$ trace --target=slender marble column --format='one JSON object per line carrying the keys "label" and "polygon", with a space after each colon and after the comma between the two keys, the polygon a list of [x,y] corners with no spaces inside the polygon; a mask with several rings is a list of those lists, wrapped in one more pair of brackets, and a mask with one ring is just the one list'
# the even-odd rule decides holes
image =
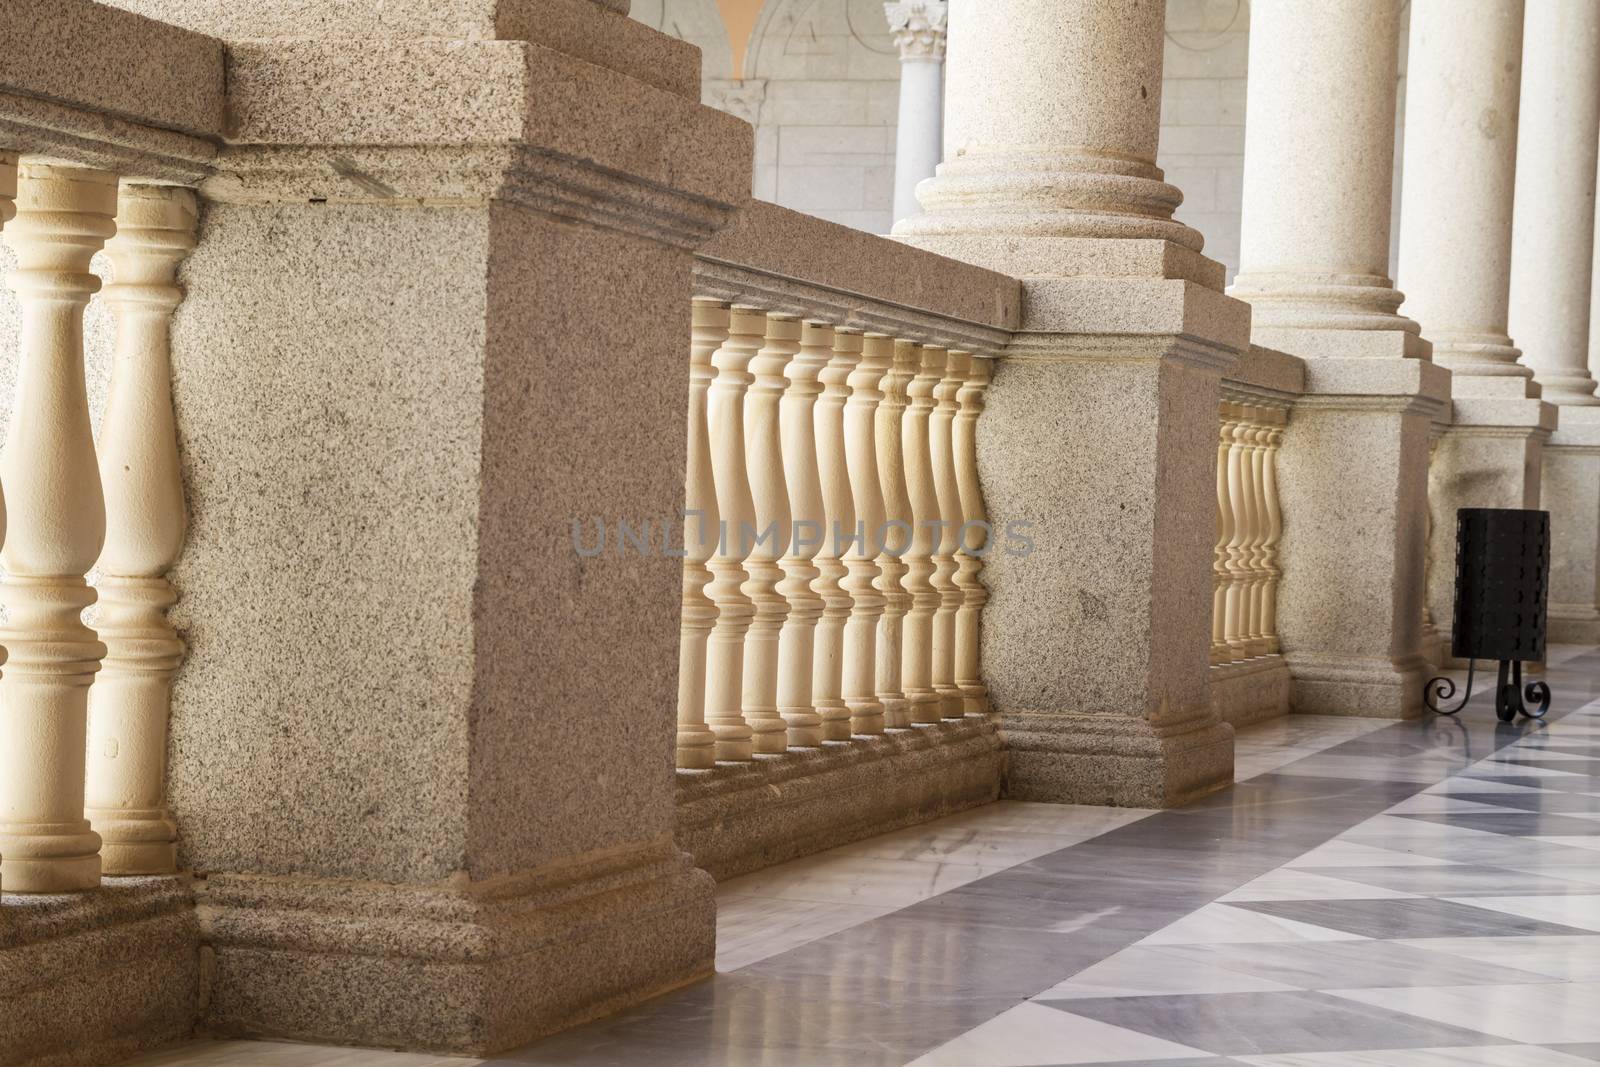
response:
{"label": "slender marble column", "polygon": [[14,406],[0,461],[0,479],[9,515],[0,591],[6,617],[0,640],[9,653],[0,684],[0,877],[8,892],[49,893],[91,889],[99,884],[101,840],[84,817],[88,690],[106,650],[80,616],[96,597],[83,578],[98,558],[105,538],[105,510],[86,397],[82,340],[82,312],[101,281],[89,270],[92,257],[113,233],[118,190],[116,176],[96,170],[25,164],[20,169],[16,217],[4,229],[4,239],[17,255],[17,267],[6,280],[20,303],[22,322]]}
{"label": "slender marble column", "polygon": [[920,211],[916,196],[918,183],[933,176],[941,157],[943,114],[943,72],[948,0],[899,0],[883,5],[900,56],[901,68],[896,146],[894,216],[896,221],[915,215]]}
{"label": "slender marble column", "polygon": [[1449,374],[1429,361],[1430,349],[1415,322],[1398,314],[1402,296],[1388,276],[1400,0],[1261,0],[1252,5],[1240,273],[1230,292],[1252,304],[1254,343],[1308,359],[1307,393],[1297,405],[1293,432],[1277,473],[1285,524],[1277,620],[1294,680],[1297,711],[1401,718],[1419,713],[1424,661],[1421,634],[1428,438],[1432,422],[1447,417]]}
{"label": "slender marble column", "polygon": [[1594,230],[1597,151],[1600,147],[1600,5],[1588,0],[1541,0],[1527,5],[1523,42],[1520,125],[1518,131],[1509,324],[1546,398],[1564,407],[1600,405],[1587,363]]}
{"label": "slender marble column", "polygon": [[89,692],[86,811],[101,838],[104,874],[151,875],[176,871],[176,823],[166,805],[166,760],[171,683],[185,649],[165,614],[178,598],[165,573],[178,562],[186,532],[186,512],[171,391],[170,323],[184,293],[175,283],[178,266],[195,245],[197,206],[193,192],[182,188],[129,185],[120,192],[116,235],[106,247],[114,278],[104,295],[117,321],[114,363],[98,448],[108,531],[98,564],[99,634],[107,649],[104,664]]}
{"label": "slender marble column", "polygon": [[1398,282],[1406,297],[1405,310],[1433,344],[1434,361],[1452,369],[1453,424],[1441,429],[1430,466],[1428,549],[1424,655],[1434,632],[1448,645],[1454,594],[1455,511],[1463,507],[1538,507],[1543,445],[1555,423],[1554,406],[1539,400],[1540,389],[1508,333],[1524,17],[1523,0],[1463,3],[1454,0],[1412,0]]}
{"label": "slender marble column", "polygon": [[1541,0],[1527,4],[1523,38],[1522,105],[1518,147],[1509,316],[1511,329],[1547,400],[1559,405],[1558,425],[1544,449],[1539,473],[1542,504],[1551,511],[1552,542],[1548,636],[1554,641],[1600,642],[1600,565],[1600,513],[1594,502],[1600,491],[1600,399],[1588,358],[1590,352],[1597,156],[1600,152],[1600,6],[1586,0]]}

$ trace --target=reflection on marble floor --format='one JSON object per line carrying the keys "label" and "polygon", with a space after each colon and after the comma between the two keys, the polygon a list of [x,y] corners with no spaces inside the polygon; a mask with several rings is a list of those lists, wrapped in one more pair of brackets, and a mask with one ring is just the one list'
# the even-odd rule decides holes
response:
{"label": "reflection on marble floor", "polygon": [[[1001,803],[726,882],[720,889],[718,977],[499,1058],[493,1063],[705,1065],[740,1067],[1016,1067],[1073,1064],[1294,1067],[1572,1067],[1600,1062],[1600,652],[1565,648],[1552,655],[1548,677],[1560,700],[1548,723],[1501,726],[1481,700],[1454,721],[1393,722],[1292,717],[1240,733],[1238,785],[1179,811],[1151,812]],[[237,1042],[188,1048],[149,1067],[208,1062],[296,1067],[425,1067],[433,1058],[310,1048]]]}

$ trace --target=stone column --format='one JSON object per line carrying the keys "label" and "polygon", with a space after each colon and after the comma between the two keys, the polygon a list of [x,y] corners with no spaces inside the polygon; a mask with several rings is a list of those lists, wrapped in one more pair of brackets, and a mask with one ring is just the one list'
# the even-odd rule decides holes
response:
{"label": "stone column", "polygon": [[1600,517],[1594,501],[1600,494],[1600,398],[1588,362],[1597,154],[1600,143],[1600,6],[1586,0],[1540,0],[1527,5],[1523,42],[1521,125],[1519,129],[1509,317],[1510,327],[1547,400],[1560,406],[1559,426],[1543,452],[1542,478],[1548,490],[1542,498],[1551,512],[1552,560],[1548,634],[1553,641],[1600,641],[1600,593],[1596,583]]}
{"label": "stone column", "polygon": [[[179,278],[189,295],[173,326],[174,393],[192,528],[174,574],[190,655],[174,686],[169,801],[181,829],[179,868],[195,870],[208,960],[202,1025],[212,1032],[486,1055],[712,973],[713,883],[673,843],[675,719],[693,251],[749,197],[750,127],[699,102],[697,51],[594,4],[455,4],[457,39],[397,39],[431,22],[420,5],[345,4],[309,26],[297,4],[242,2],[168,5],[196,28],[230,32],[227,139],[204,186],[199,243]],[[608,529],[603,552],[580,555],[573,523]],[[650,530],[644,551],[618,542],[619,523]],[[395,11],[387,38],[368,23]]]}
{"label": "stone column", "polygon": [[1231,292],[1252,303],[1255,344],[1306,358],[1306,394],[1295,407],[1283,444],[1278,474],[1284,527],[1278,612],[1283,651],[1295,678],[1295,709],[1315,713],[1404,717],[1418,713],[1424,664],[1421,641],[1428,440],[1431,422],[1445,416],[1450,374],[1432,363],[1416,323],[1396,313],[1402,298],[1388,277],[1398,33],[1400,0],[1261,0],[1252,6],[1240,274]]}
{"label": "stone column", "polygon": [[948,0],[899,0],[884,5],[885,13],[902,61],[896,143],[894,217],[898,222],[921,211],[916,198],[917,184],[933,175],[940,158],[943,117],[943,72]]}
{"label": "stone column", "polygon": [[1462,4],[1453,0],[1412,0],[1398,280],[1408,312],[1432,342],[1434,361],[1452,370],[1452,420],[1439,439],[1430,469],[1428,603],[1433,621],[1448,647],[1454,600],[1456,510],[1465,507],[1538,508],[1542,449],[1555,424],[1556,407],[1539,399],[1540,389],[1507,333],[1523,31],[1523,0]]}
{"label": "stone column", "polygon": [[910,243],[1020,277],[1026,286],[1024,328],[996,365],[977,437],[980,488],[997,535],[982,572],[991,593],[982,624],[983,679],[1010,746],[1007,794],[1028,799],[1147,805],[1172,805],[1232,781],[1232,739],[1207,701],[1213,492],[1220,377],[1247,343],[1248,309],[1221,294],[1223,267],[1199,254],[1202,236],[1170,217],[1182,196],[1157,167],[1165,4],[1159,0],[951,0],[945,160],[918,192],[926,213],[899,223],[895,234]]}

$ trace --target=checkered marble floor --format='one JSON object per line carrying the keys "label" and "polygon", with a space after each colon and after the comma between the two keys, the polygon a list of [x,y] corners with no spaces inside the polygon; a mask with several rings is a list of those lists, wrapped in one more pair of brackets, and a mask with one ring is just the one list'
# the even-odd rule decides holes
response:
{"label": "checkered marble floor", "polygon": [[[1458,717],[1399,723],[1295,716],[1242,733],[1236,787],[1179,810],[1156,812],[1002,803],[727,882],[720,889],[718,977],[497,1059],[493,1063],[707,1065],[747,1067],[1047,1067],[1053,1065],[1328,1067],[1575,1067],[1600,1060],[1600,650],[1565,649],[1552,654],[1548,679],[1558,698],[1548,722],[1501,725],[1481,698]],[[212,1062],[310,1067],[425,1067],[432,1058],[234,1041],[193,1045],[152,1058],[145,1067]]]}

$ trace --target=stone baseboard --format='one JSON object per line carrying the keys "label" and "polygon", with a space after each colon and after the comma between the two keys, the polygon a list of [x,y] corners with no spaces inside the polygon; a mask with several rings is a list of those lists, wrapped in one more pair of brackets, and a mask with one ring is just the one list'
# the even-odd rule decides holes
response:
{"label": "stone baseboard", "polygon": [[1285,658],[1293,677],[1294,691],[1294,709],[1297,713],[1400,719],[1414,718],[1423,714],[1422,691],[1432,669],[1421,655],[1400,659],[1289,653]]}
{"label": "stone baseboard", "polygon": [[1157,808],[1177,806],[1233,783],[1233,728],[1207,714],[1180,724],[1156,727],[1140,717],[1029,713],[1007,713],[1002,731],[1007,751],[1007,771],[1003,794],[1012,799],[1065,803]]}
{"label": "stone baseboard", "polygon": [[744,763],[723,763],[708,771],[678,771],[676,843],[719,880],[992,801],[998,797],[1003,758],[996,729],[985,716],[970,715],[966,718],[789,752]]}
{"label": "stone baseboard", "polygon": [[210,996],[202,1025],[220,1036],[263,1037],[488,1056],[712,974],[715,932],[713,882],[665,840],[647,853],[597,856],[528,874],[463,885],[406,886],[233,875],[209,877],[198,888],[201,924],[210,955]]}
{"label": "stone baseboard", "polygon": [[1596,612],[1592,606],[1551,604],[1547,613],[1547,642],[1555,644],[1600,644],[1600,612]]}
{"label": "stone baseboard", "polygon": [[1237,728],[1268,720],[1290,713],[1295,682],[1281,655],[1268,655],[1211,667],[1209,673],[1210,706],[1221,720]]}
{"label": "stone baseboard", "polygon": [[83,894],[39,896],[8,895],[0,919],[0,1063],[10,1067],[88,1067],[113,1062],[185,1037],[194,1029],[199,997],[199,933],[189,881],[183,878],[107,878],[100,889]]}

